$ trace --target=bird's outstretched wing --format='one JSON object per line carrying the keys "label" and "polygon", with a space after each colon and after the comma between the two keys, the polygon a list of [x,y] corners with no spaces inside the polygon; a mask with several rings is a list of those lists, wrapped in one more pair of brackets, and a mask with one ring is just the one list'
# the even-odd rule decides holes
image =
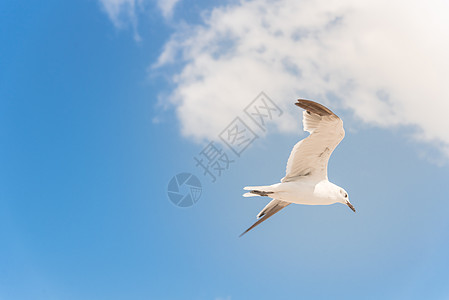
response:
{"label": "bird's outstretched wing", "polygon": [[294,104],[306,110],[303,113],[303,124],[304,130],[310,133],[308,137],[298,142],[292,150],[287,163],[286,172],[286,176],[280,181],[285,182],[293,180],[299,176],[309,176],[318,179],[327,179],[327,168],[329,157],[336,147],[344,137],[345,133],[342,120],[330,110],[324,106],[318,103],[308,100],[300,99]]}
{"label": "bird's outstretched wing", "polygon": [[261,212],[257,215],[258,221],[257,221],[250,227],[240,235],[240,237],[242,236],[254,228],[258,225],[272,216],[287,206],[292,203],[279,200],[273,200],[267,204]]}

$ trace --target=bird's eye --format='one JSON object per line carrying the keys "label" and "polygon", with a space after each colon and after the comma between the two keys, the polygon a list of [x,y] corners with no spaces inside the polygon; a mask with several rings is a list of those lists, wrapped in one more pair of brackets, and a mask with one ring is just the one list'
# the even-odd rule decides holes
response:
{"label": "bird's eye", "polygon": [[345,198],[349,197],[348,196],[348,194],[345,194]]}

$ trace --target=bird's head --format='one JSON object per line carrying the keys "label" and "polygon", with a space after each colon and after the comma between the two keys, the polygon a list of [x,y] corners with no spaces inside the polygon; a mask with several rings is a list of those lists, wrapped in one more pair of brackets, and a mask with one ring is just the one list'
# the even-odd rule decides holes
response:
{"label": "bird's head", "polygon": [[339,198],[340,202],[347,205],[352,211],[356,212],[356,211],[353,205],[350,203],[348,194],[344,189],[340,188],[339,193]]}

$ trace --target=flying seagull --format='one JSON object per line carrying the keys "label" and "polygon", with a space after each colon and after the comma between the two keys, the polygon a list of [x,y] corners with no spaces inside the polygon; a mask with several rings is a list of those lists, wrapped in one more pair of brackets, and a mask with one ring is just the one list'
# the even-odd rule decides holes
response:
{"label": "flying seagull", "polygon": [[303,116],[303,129],[311,134],[308,137],[300,141],[293,147],[287,163],[286,176],[278,183],[267,186],[248,186],[243,189],[249,191],[243,197],[266,196],[273,199],[257,216],[258,220],[239,236],[241,236],[292,203],[310,205],[327,205],[335,203],[343,203],[355,212],[355,207],[349,202],[348,194],[344,189],[328,181],[327,168],[329,158],[336,147],[344,137],[345,133],[342,120],[330,110],[321,104],[308,100],[300,99],[294,104],[304,109]]}

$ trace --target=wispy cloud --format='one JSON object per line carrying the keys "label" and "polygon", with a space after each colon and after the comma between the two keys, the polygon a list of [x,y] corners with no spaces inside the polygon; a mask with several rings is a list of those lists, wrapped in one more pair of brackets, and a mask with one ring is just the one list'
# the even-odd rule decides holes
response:
{"label": "wispy cloud", "polygon": [[102,7],[116,28],[122,29],[127,26],[131,25],[134,32],[134,38],[139,41],[141,38],[137,30],[138,19],[137,18],[137,8],[141,3],[142,0],[99,0]]}
{"label": "wispy cloud", "polygon": [[[144,11],[144,2],[150,2],[146,0],[99,0],[100,3],[103,9],[110,19],[116,28],[122,29],[130,25],[132,27],[134,34],[134,38],[137,40],[141,40],[140,36],[137,29],[138,21],[138,13]],[[172,17],[174,9],[176,5],[180,0],[158,0],[157,5],[164,18],[169,19]]]}
{"label": "wispy cloud", "polygon": [[224,298],[220,297],[215,298],[215,300],[231,300],[231,298],[232,297],[228,296]]}
{"label": "wispy cloud", "polygon": [[[449,20],[446,15],[449,8],[448,2],[436,0],[431,2],[372,0],[366,1],[344,0],[333,1],[259,0],[240,3],[216,8],[204,17],[204,25],[183,27],[167,43],[155,66],[159,67],[177,62],[182,64],[182,70],[172,77],[176,87],[169,98],[176,106],[184,135],[197,139],[212,138],[241,110],[244,105],[262,90],[266,91],[271,97],[288,105],[299,96],[326,102],[339,100],[331,105],[353,110],[356,116],[366,123],[387,128],[400,125],[412,125],[419,129],[415,133],[416,140],[432,142],[449,157],[449,135],[447,113],[449,109],[449,61],[448,57],[449,49]],[[296,119],[296,115],[279,122],[278,126],[282,130],[297,129],[289,123]]]}
{"label": "wispy cloud", "polygon": [[165,18],[167,18],[167,19],[172,17],[174,9],[176,5],[180,0],[158,0],[158,6],[162,13]]}

